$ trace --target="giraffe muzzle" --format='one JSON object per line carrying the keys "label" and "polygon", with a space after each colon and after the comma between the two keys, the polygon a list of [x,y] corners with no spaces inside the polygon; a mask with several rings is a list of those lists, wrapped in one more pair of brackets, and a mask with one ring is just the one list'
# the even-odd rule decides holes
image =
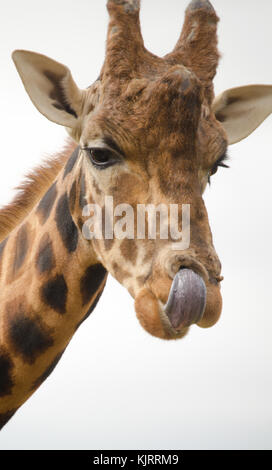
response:
{"label": "giraffe muzzle", "polygon": [[200,321],[202,319],[206,305],[206,286],[201,276],[191,269],[183,268],[178,271],[173,280],[168,299],[164,310],[173,328],[178,329],[178,330],[189,326]]}

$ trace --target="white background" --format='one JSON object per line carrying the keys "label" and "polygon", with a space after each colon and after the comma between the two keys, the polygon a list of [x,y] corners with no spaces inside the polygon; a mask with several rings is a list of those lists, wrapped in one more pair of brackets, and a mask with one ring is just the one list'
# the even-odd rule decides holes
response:
{"label": "white background", "polygon": [[[271,319],[271,244],[272,236],[271,213],[271,134],[272,120],[271,116],[255,133],[246,140],[230,148],[231,170],[220,169],[205,194],[215,245],[222,262],[225,279],[222,286],[224,308],[220,322],[208,331],[194,326],[186,339],[174,342],[164,342],[148,335],[139,325],[134,312],[133,301],[124,288],[111,278],[94,313],[79,329],[52,375],[16,414],[0,434],[0,449],[236,449],[271,448],[272,434]],[[22,48],[41,52],[69,66],[79,87],[87,87],[97,78],[103,61],[108,16],[104,0],[49,0],[42,2],[31,0],[10,0],[1,4],[0,35],[0,95],[1,111],[0,202],[8,202],[14,193],[11,189],[18,184],[27,170],[40,162],[42,157],[61,148],[66,133],[62,128],[48,121],[36,111],[23,88],[10,57],[12,50]],[[212,0],[220,17],[219,42],[222,58],[215,84],[217,93],[229,87],[255,83],[272,83],[271,32],[272,3],[267,0]],[[172,50],[181,29],[186,2],[182,0],[142,0],[142,27],[146,45],[155,54],[162,55]]]}

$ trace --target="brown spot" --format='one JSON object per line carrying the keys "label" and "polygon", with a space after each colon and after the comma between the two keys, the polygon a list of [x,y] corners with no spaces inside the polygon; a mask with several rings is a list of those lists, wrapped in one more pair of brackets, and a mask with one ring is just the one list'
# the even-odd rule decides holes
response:
{"label": "brown spot", "polygon": [[69,194],[69,201],[71,213],[74,211],[76,198],[76,181],[74,181]]}
{"label": "brown spot", "polygon": [[[101,210],[101,216],[102,220],[101,221],[101,227],[102,237],[105,237],[106,233],[106,220],[110,221],[111,214],[109,212],[108,214],[105,206],[103,206]],[[108,251],[112,248],[114,241],[114,232],[111,234],[110,232],[109,235],[111,237],[112,234],[112,238],[107,238],[103,238],[104,247],[106,251]]]}
{"label": "brown spot", "polygon": [[136,279],[138,284],[141,286],[143,286],[145,283],[147,279],[147,276],[138,276]]}
{"label": "brown spot", "polygon": [[80,289],[82,297],[82,304],[83,306],[90,302],[93,296],[95,295],[101,284],[104,280],[107,273],[105,269],[102,264],[98,263],[88,267],[80,281]]}
{"label": "brown spot", "polygon": [[41,273],[52,270],[55,266],[56,265],[53,250],[52,242],[50,238],[48,233],[45,233],[42,238],[40,243],[38,252],[36,260],[36,264],[39,271]]}
{"label": "brown spot", "polygon": [[98,293],[91,305],[87,311],[87,312],[80,321],[76,328],[77,330],[81,324],[89,317],[94,310],[97,305],[102,294],[104,289],[104,285],[102,289],[99,293]]}
{"label": "brown spot", "polygon": [[0,397],[3,397],[10,394],[13,386],[12,370],[13,370],[14,365],[7,351],[1,346],[0,347]]}
{"label": "brown spot", "polygon": [[99,187],[96,181],[95,182],[94,178],[92,184],[95,191],[97,195],[101,195],[102,192]]}
{"label": "brown spot", "polygon": [[137,255],[138,249],[135,240],[131,239],[124,239],[121,244],[120,247],[121,253],[125,259],[130,261],[130,262],[134,264],[135,263],[137,259]]}
{"label": "brown spot", "polygon": [[87,114],[91,113],[94,109],[94,105],[91,103],[90,103],[87,109],[86,115]]}
{"label": "brown spot", "polygon": [[42,323],[41,319],[32,312],[30,307],[26,303],[23,298],[20,298],[8,303],[6,307],[7,317],[7,337],[16,355],[20,356],[27,364],[33,364],[38,356],[44,353],[47,349],[53,345],[53,339],[51,336],[51,330]]}
{"label": "brown spot", "polygon": [[71,253],[75,251],[77,247],[78,243],[78,230],[71,215],[69,205],[69,201],[68,197],[66,193],[65,193],[59,198],[56,209],[55,219],[59,233],[64,245],[69,253]]}
{"label": "brown spot", "polygon": [[38,206],[37,211],[40,217],[40,220],[42,224],[44,224],[48,218],[55,201],[57,194],[56,185],[56,181],[47,191],[41,200]]}
{"label": "brown spot", "polygon": [[146,251],[143,261],[143,264],[151,262],[154,254],[154,248],[152,245],[152,248],[147,250]]}
{"label": "brown spot", "polygon": [[82,210],[87,203],[86,198],[86,183],[84,174],[82,174],[80,180],[80,187],[79,204]]}
{"label": "brown spot", "polygon": [[74,151],[70,157],[68,161],[65,166],[65,170],[63,175],[63,179],[72,171],[77,160],[79,153],[79,151],[80,147],[78,146]]}
{"label": "brown spot", "polygon": [[122,268],[115,262],[114,262],[112,266],[114,273],[114,277],[121,283],[126,279],[132,276],[131,275],[128,271],[127,271]]}
{"label": "brown spot", "polygon": [[28,235],[28,225],[26,222],[19,230],[16,237],[15,242],[15,250],[14,248],[15,253],[14,257],[12,273],[12,278],[16,273],[22,266],[26,256],[29,244]]}
{"label": "brown spot", "polygon": [[82,233],[82,227],[83,229],[84,222],[80,216],[77,220],[77,224],[79,228],[79,229]]}
{"label": "brown spot", "polygon": [[53,278],[48,280],[41,288],[40,292],[42,301],[46,304],[52,309],[62,315],[66,313],[66,306],[68,291],[67,285],[63,275],[57,275]]}
{"label": "brown spot", "polygon": [[139,192],[146,189],[144,184],[141,184],[139,178],[129,173],[126,172],[119,175],[116,179],[116,184],[112,185],[110,189],[112,195],[114,195],[114,202],[115,206],[119,204],[127,203],[131,205],[131,204],[138,203],[139,196]]}

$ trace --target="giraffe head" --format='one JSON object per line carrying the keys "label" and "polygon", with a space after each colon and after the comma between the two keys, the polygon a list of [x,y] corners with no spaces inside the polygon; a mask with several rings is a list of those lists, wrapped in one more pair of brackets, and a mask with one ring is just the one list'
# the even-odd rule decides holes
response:
{"label": "giraffe head", "polygon": [[[140,0],[108,0],[107,4],[110,17],[105,61],[98,80],[85,90],[78,89],[67,67],[42,55],[26,51],[14,51],[13,58],[28,94],[39,111],[49,119],[64,126],[79,146],[78,160],[84,175],[85,202],[101,208],[105,227],[111,218],[106,202],[110,200],[120,232],[113,231],[113,236],[106,237],[104,229],[101,239],[90,240],[98,258],[109,272],[126,287],[135,299],[136,312],[142,326],[152,335],[167,339],[183,337],[194,322],[203,327],[212,326],[219,318],[222,307],[220,290],[221,266],[214,248],[207,214],[202,196],[209,179],[224,162],[228,145],[235,143],[248,136],[272,111],[272,87],[257,85],[228,90],[214,98],[213,83],[219,57],[217,46],[217,16],[209,0],[192,0],[187,8],[182,32],[174,50],[162,59],[145,50],[140,30],[139,14]],[[150,236],[149,227],[139,235],[139,205],[158,208],[160,204],[168,208],[175,205],[179,231],[186,218],[183,228],[189,236],[188,244],[180,243],[170,229],[171,213],[163,214],[168,236]],[[182,207],[190,208],[190,217],[182,212]],[[129,217],[124,220],[124,210]]]}

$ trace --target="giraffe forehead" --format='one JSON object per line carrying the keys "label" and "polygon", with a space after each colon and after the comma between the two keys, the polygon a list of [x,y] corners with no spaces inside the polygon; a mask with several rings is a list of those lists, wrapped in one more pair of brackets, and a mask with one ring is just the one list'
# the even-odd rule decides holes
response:
{"label": "giraffe forehead", "polygon": [[195,81],[190,79],[190,75],[186,73],[182,75],[182,80],[175,80],[176,77],[180,79],[181,75],[179,70],[174,70],[169,78],[168,76],[162,77],[158,80],[145,81],[140,79],[129,82],[120,92],[117,100],[108,91],[109,96],[105,95],[104,99],[101,104],[101,109],[105,108],[110,115],[125,115],[133,121],[141,121],[141,115],[148,119],[157,119],[153,114],[155,109],[158,115],[162,116],[167,112],[172,112],[172,117],[174,117],[174,111],[183,111],[188,110],[192,113],[197,112],[198,104],[193,101],[192,96],[198,97],[199,101],[203,101],[202,86],[196,77]]}
{"label": "giraffe forehead", "polygon": [[92,123],[92,128],[96,127],[96,123],[103,126],[106,122],[110,127],[116,125],[116,127],[132,128],[134,132],[141,129],[143,131],[153,124],[157,127],[165,125],[165,122],[182,119],[183,110],[192,114],[198,114],[200,105],[204,98],[202,85],[195,74],[182,65],[169,66],[166,63],[161,71],[151,70],[149,78],[139,76],[139,77],[126,80],[120,83],[114,78],[108,78],[102,86],[103,92],[96,110],[95,114],[91,113]]}

